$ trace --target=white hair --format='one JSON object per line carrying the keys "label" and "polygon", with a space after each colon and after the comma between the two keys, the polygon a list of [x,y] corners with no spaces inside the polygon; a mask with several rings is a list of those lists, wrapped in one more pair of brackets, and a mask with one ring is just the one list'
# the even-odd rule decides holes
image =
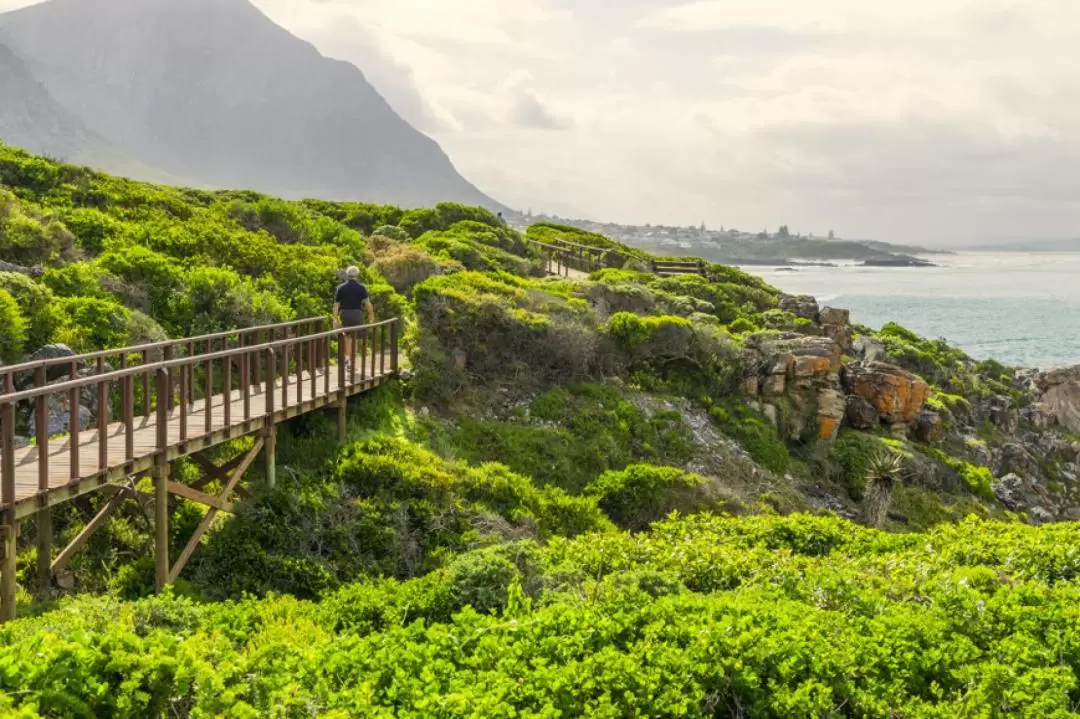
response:
{"label": "white hair", "polygon": [[351,266],[346,269],[346,276],[349,278],[354,278],[358,277],[360,273],[358,267],[354,266]]}

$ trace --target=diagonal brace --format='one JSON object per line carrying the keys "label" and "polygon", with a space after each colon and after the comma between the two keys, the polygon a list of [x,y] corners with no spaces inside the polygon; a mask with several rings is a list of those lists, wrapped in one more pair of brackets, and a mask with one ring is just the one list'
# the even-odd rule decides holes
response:
{"label": "diagonal brace", "polygon": [[[200,542],[202,537],[208,529],[219,511],[217,507],[211,507],[194,532],[191,538],[169,573],[166,583],[170,584],[174,583]],[[262,449],[265,440],[260,437],[246,454],[231,476],[218,498],[222,501],[226,501],[250,466]]]}

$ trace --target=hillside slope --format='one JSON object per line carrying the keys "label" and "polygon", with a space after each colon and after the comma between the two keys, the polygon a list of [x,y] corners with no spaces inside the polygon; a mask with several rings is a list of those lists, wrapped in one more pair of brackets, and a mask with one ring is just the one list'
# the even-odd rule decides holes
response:
{"label": "hillside slope", "polygon": [[401,120],[354,66],[322,57],[314,47],[277,26],[246,0],[52,0],[0,16],[0,39],[26,59],[31,72],[63,106],[116,149],[149,165],[206,186],[255,189],[288,197],[317,197],[424,205],[446,200],[497,207],[496,203],[462,178],[436,143]]}
{"label": "hillside slope", "polygon": [[[317,200],[287,201],[245,191],[198,191],[132,182],[0,146],[0,256],[44,268],[41,278],[0,271],[0,358],[10,363],[50,342],[81,351],[327,314],[338,271],[359,264],[379,318],[402,317],[409,373],[349,403],[345,442],[338,442],[336,414],[311,413],[277,425],[277,483],[268,487],[256,463],[243,478],[250,495],[216,518],[168,596],[153,597],[152,527],[139,501],[126,501],[72,559],[61,586],[37,582],[34,522],[23,522],[17,545],[19,622],[0,628],[0,714],[16,716],[575,716],[829,717],[1076,716],[1080,670],[1075,608],[1080,590],[1080,482],[1080,369],[1043,373],[972,360],[956,349],[889,323],[878,330],[851,325],[846,311],[788,295],[733,267],[706,263],[703,274],[657,277],[648,254],[569,226],[535,225],[522,237],[487,210],[450,203],[419,209]],[[584,278],[551,277],[532,239],[596,247],[603,266]],[[52,511],[56,548],[73,540],[111,499],[97,492]],[[170,557],[181,551],[208,508],[177,495],[170,499]],[[215,447],[216,462],[224,466],[252,446],[248,436]],[[180,483],[199,476],[195,463],[181,458],[171,474]],[[18,407],[15,430],[31,435],[30,407]]]}

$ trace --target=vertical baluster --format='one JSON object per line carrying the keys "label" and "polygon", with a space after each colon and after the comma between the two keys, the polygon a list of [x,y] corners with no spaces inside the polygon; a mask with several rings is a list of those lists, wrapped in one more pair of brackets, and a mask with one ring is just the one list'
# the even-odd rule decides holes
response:
{"label": "vertical baluster", "polygon": [[[363,381],[366,377],[367,351],[367,341],[368,331],[366,328],[359,330],[360,350],[360,380]],[[353,372],[352,382],[355,383],[356,347],[356,342],[357,338],[354,334],[352,345],[352,350],[353,356],[352,360]]]}
{"label": "vertical baluster", "polygon": [[98,395],[97,399],[98,411],[98,447],[99,451],[98,466],[99,472],[105,472],[108,468],[108,442],[109,406],[109,381],[99,379],[97,386]]}
{"label": "vertical baluster", "polygon": [[[158,403],[164,401],[164,406],[167,412],[174,408],[173,387],[173,377],[171,371],[166,369],[165,376],[169,384],[164,394],[158,394]],[[170,362],[174,357],[174,345],[167,345],[163,350],[163,362]]]}
{"label": "vertical baluster", "polygon": [[[44,492],[49,489],[49,454],[48,450],[49,442],[48,419],[48,395],[40,395],[35,400],[35,435],[37,447],[38,463],[38,477],[39,491]],[[42,388],[47,386],[47,378],[45,366],[40,366],[35,369],[34,376],[35,387]]]}
{"label": "vertical baluster", "polygon": [[232,389],[232,366],[233,358],[230,356],[223,359],[223,381],[224,403],[224,424],[227,429],[231,427],[231,411],[232,399],[231,395]]}
{"label": "vertical baluster", "polygon": [[[69,480],[74,481],[80,478],[80,442],[81,420],[81,389],[75,388],[69,390],[68,398],[70,414],[69,427]],[[78,375],[77,362],[72,361],[69,366],[69,379],[72,381],[76,380]]]}
{"label": "vertical baluster", "polygon": [[275,393],[273,387],[273,383],[276,372],[276,355],[273,348],[268,348],[265,350],[266,356],[265,366],[267,379],[267,389],[265,393],[265,407],[267,418],[267,423],[272,423],[275,412]]}
{"label": "vertical baluster", "polygon": [[251,376],[250,372],[251,368],[251,361],[253,357],[251,351],[245,351],[241,358],[241,372],[242,376],[241,383],[241,390],[243,394],[243,409],[245,423],[251,419]]}
{"label": "vertical baluster", "polygon": [[398,332],[399,328],[397,319],[391,325],[390,329],[391,337],[391,371],[396,374],[399,368],[398,359],[398,345],[399,341]]}
{"label": "vertical baluster", "polygon": [[385,375],[385,366],[387,346],[388,325],[382,324],[379,329],[380,342],[379,345],[379,371],[380,377]]}
{"label": "vertical baluster", "polygon": [[[0,622],[15,619],[16,573],[17,569],[15,551],[18,532],[18,522],[15,509],[16,492],[15,475],[15,405],[9,402],[0,404],[0,502],[4,507],[0,520],[0,546],[6,553],[0,567]],[[13,377],[9,374],[4,377],[5,394],[13,393]]]}
{"label": "vertical baluster", "polygon": [[289,405],[289,397],[288,393],[290,372],[289,370],[290,356],[290,346],[286,344],[281,347],[282,352],[281,371],[280,371],[282,382],[282,405],[281,409],[286,410]]}
{"label": "vertical baluster", "polygon": [[331,342],[329,336],[324,336],[322,340],[323,344],[323,348],[321,357],[322,361],[322,368],[324,375],[324,392],[328,397],[331,391],[330,370],[330,364]]}
{"label": "vertical baluster", "polygon": [[[303,400],[303,393],[304,383],[303,379],[304,363],[304,348],[305,343],[302,341],[297,341],[295,346],[296,348],[296,395],[297,405],[302,404]],[[298,331],[298,339],[302,336]]]}
{"label": "vertical baluster", "polygon": [[[213,424],[213,360],[208,357],[203,359],[205,377],[204,382],[205,415],[204,419],[205,431],[208,434],[212,432]],[[210,344],[208,340],[208,349],[207,354],[211,354]]]}
{"label": "vertical baluster", "polygon": [[315,400],[317,393],[318,365],[319,350],[318,350],[321,340],[313,339],[309,339],[308,343],[309,355],[308,361],[310,377],[311,400]]}
{"label": "vertical baluster", "polygon": [[126,459],[130,464],[134,459],[134,420],[133,375],[128,375],[122,378],[123,386],[122,396],[123,406],[122,411],[126,434]]}
{"label": "vertical baluster", "polygon": [[[187,373],[187,394],[182,397],[182,401],[186,402],[190,405],[192,410],[194,409],[196,386],[195,376],[196,366],[196,362],[190,362],[181,367],[181,371]],[[189,342],[186,347],[186,357],[191,358],[195,355],[196,351],[195,346],[193,342]]]}
{"label": "vertical baluster", "polygon": [[157,397],[156,418],[156,447],[159,452],[165,452],[168,447],[169,398],[172,392],[172,380],[169,370],[163,367],[159,367],[156,374],[156,393]]}
{"label": "vertical baluster", "polygon": [[179,375],[180,395],[182,399],[180,403],[179,422],[180,441],[182,449],[186,450],[185,444],[188,438],[188,415],[190,410],[193,406],[188,400],[191,394],[190,379],[192,375],[189,371],[190,366],[193,361],[189,359],[187,364],[180,367]]}
{"label": "vertical baluster", "polygon": [[[151,373],[148,371],[142,374],[143,400],[143,414],[144,418],[149,419],[151,411],[151,394],[150,389]],[[145,350],[141,354],[141,365],[146,366],[149,362],[149,352]]]}

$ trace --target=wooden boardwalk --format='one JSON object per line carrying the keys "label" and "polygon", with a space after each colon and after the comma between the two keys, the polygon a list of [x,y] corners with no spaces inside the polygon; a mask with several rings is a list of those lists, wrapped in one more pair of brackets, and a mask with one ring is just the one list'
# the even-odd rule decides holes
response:
{"label": "wooden boardwalk", "polygon": [[[231,495],[247,493],[238,484],[258,454],[264,454],[268,485],[275,482],[276,424],[303,414],[332,406],[338,409],[338,435],[344,437],[348,399],[387,382],[398,373],[398,318],[363,327],[325,331],[319,318],[70,357],[50,359],[13,367],[0,367],[0,563],[0,622],[14,617],[16,551],[21,519],[35,518],[39,588],[49,586],[56,573],[126,499],[140,499],[131,478],[144,473],[154,477],[156,579],[159,590],[176,579],[218,511],[232,511]],[[53,554],[50,508],[98,490],[110,493],[110,501],[69,546]],[[174,564],[169,564],[167,530],[170,494],[209,506],[208,514]],[[205,452],[220,444],[244,436],[256,436],[253,448],[219,468]],[[189,456],[206,472],[201,479],[187,486],[171,480],[170,462]],[[19,446],[17,429],[29,423],[30,446]],[[63,434],[54,428],[58,416],[65,421]],[[217,495],[208,494],[211,486],[222,487]]]}

